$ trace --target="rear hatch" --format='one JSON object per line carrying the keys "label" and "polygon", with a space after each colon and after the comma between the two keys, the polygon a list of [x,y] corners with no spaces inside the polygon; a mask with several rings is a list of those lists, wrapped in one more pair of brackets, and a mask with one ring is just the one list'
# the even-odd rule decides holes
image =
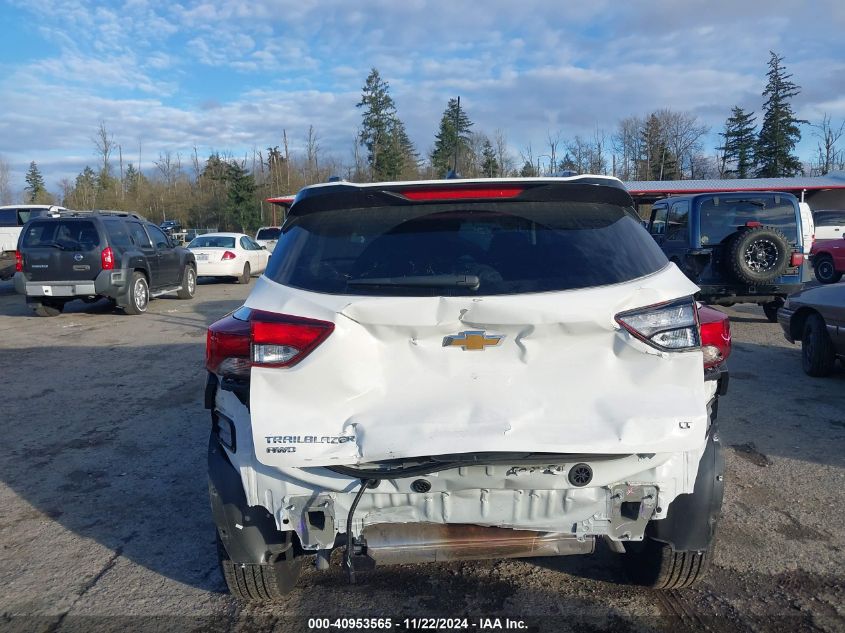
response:
{"label": "rear hatch", "polygon": [[[271,362],[252,365],[250,399],[254,447],[259,461],[274,466],[348,465],[426,456],[475,453],[633,454],[696,449],[702,442],[706,426],[702,354],[693,339],[684,351],[667,351],[642,340],[679,314],[694,315],[690,298],[698,289],[668,261],[632,213],[627,192],[575,183],[508,193],[509,199],[443,201],[430,197],[418,204],[412,189],[364,207],[338,208],[346,198],[335,199],[331,208],[293,208],[268,269],[246,302],[252,325],[252,353]],[[286,366],[273,366],[272,357],[305,349]],[[308,328],[318,332],[315,346],[303,339]],[[653,308],[680,299],[682,307]]]}
{"label": "rear hatch", "polygon": [[194,254],[198,263],[209,263],[214,264],[236,258],[236,238],[231,236],[212,236],[198,236],[188,244],[188,247]]}
{"label": "rear hatch", "polygon": [[101,251],[107,246],[94,221],[90,219],[72,218],[45,218],[35,220],[26,225],[21,237],[20,247],[23,257],[23,271],[28,281],[81,281],[94,280],[102,269]]}

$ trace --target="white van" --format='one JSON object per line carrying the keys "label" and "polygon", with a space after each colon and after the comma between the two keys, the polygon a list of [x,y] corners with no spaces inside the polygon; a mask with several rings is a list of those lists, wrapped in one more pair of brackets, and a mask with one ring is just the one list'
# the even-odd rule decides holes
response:
{"label": "white van", "polygon": [[801,222],[801,229],[803,241],[803,252],[805,256],[809,256],[815,239],[815,227],[813,214],[809,206],[806,202],[799,202],[799,206]]}
{"label": "white van", "polygon": [[15,251],[22,228],[31,218],[42,216],[55,212],[64,211],[64,207],[53,205],[9,205],[0,207],[0,255]]}

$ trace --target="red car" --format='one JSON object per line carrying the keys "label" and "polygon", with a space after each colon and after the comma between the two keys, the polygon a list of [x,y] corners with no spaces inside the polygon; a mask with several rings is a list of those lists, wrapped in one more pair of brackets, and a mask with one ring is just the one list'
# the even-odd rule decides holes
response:
{"label": "red car", "polygon": [[815,242],[812,248],[810,257],[813,264],[816,278],[823,284],[837,283],[845,272],[845,238],[842,239],[835,239],[819,240]]}

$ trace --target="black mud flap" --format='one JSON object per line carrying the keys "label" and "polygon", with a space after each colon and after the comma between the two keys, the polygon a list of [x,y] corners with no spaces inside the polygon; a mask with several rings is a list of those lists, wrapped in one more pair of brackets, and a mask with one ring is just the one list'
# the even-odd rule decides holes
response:
{"label": "black mud flap", "polygon": [[676,551],[706,551],[712,541],[720,515],[724,491],[724,474],[725,466],[722,448],[715,423],[710,430],[705,451],[700,461],[693,494],[679,494],[670,505],[665,519],[650,522],[646,532],[652,539],[669,544]]}
{"label": "black mud flap", "polygon": [[277,530],[274,518],[266,508],[259,506],[248,507],[239,472],[232,466],[217,439],[212,435],[209,442],[208,457],[209,491],[214,520],[223,545],[231,560],[236,563],[259,564],[273,562],[276,556],[293,546],[293,532],[282,532]]}

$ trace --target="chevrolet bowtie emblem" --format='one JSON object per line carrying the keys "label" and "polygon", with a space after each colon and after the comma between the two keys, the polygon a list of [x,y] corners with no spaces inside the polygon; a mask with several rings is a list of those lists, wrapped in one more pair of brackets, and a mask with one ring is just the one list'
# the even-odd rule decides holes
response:
{"label": "chevrolet bowtie emblem", "polygon": [[476,351],[483,351],[486,347],[493,346],[498,346],[505,337],[504,335],[488,335],[483,331],[465,331],[458,334],[444,337],[443,346],[447,347],[451,346],[460,347],[465,351],[469,350]]}

